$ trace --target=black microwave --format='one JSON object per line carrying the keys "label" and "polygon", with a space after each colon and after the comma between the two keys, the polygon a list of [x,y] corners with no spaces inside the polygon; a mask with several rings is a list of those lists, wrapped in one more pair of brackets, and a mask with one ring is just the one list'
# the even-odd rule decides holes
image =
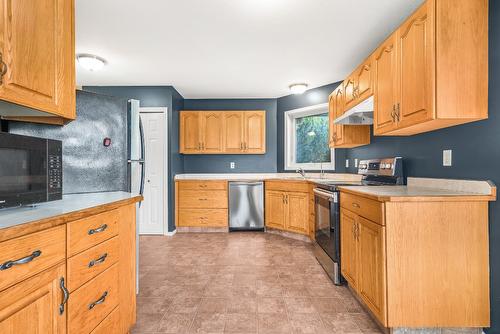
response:
{"label": "black microwave", "polygon": [[62,198],[62,182],[63,178],[62,167],[62,142],[57,140],[53,140],[12,134],[0,132],[0,208],[12,207],[33,204],[50,201],[57,200]]}

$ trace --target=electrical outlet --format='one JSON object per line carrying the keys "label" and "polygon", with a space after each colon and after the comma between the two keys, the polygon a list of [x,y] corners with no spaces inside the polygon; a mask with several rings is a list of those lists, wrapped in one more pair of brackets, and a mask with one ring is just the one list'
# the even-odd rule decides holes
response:
{"label": "electrical outlet", "polygon": [[235,169],[235,162],[230,162],[230,169]]}
{"label": "electrical outlet", "polygon": [[349,159],[346,159],[345,166],[347,168],[349,168]]}
{"label": "electrical outlet", "polygon": [[443,150],[443,166],[450,167],[448,166],[452,166],[452,150]]}
{"label": "electrical outlet", "polygon": [[358,168],[358,159],[356,159],[358,158],[354,159],[354,165],[355,163],[354,167],[357,168]]}

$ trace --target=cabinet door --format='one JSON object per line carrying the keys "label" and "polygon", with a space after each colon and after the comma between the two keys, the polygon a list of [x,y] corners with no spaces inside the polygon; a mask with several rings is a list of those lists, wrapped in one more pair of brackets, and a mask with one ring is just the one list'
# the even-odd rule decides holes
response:
{"label": "cabinet door", "polygon": [[285,229],[285,195],[283,192],[275,191],[266,191],[265,196],[265,221],[266,227],[281,229]]}
{"label": "cabinet door", "polygon": [[397,107],[397,112],[399,115],[399,120],[398,129],[419,123],[434,118],[434,92],[435,82],[434,77],[435,73],[434,32],[434,7],[432,1],[428,1],[415,12],[398,30],[398,39],[399,77],[401,90]]}
{"label": "cabinet door", "polygon": [[372,94],[372,65],[370,57],[369,60],[363,64],[357,69],[356,74],[356,90],[357,102],[361,102]]}
{"label": "cabinet door", "polygon": [[341,224],[340,228],[341,238],[341,270],[342,274],[352,287],[356,289],[358,282],[358,256],[356,234],[356,227],[358,216],[350,211],[341,208]]}
{"label": "cabinet door", "polygon": [[75,92],[74,11],[73,0],[0,0],[0,51],[6,72],[0,85],[0,99],[37,109],[68,118],[75,118]]}
{"label": "cabinet door", "polygon": [[202,149],[204,153],[219,153],[223,152],[223,114],[220,112],[201,112],[202,136]]}
{"label": "cabinet door", "polygon": [[[334,108],[337,116],[335,117],[339,117],[343,114],[345,107],[345,102],[344,90],[345,89],[341,88],[337,90],[336,89],[335,98],[335,108]],[[344,125],[339,124],[335,124],[335,146],[338,146],[344,143]]]}
{"label": "cabinet door", "polygon": [[65,265],[60,265],[47,270],[12,287],[0,293],[0,333],[5,333],[28,334],[34,333],[53,334],[62,334],[66,333],[66,305],[62,316],[58,310],[63,300],[63,296],[60,284],[61,278],[65,277]]}
{"label": "cabinet door", "polygon": [[345,109],[347,110],[354,106],[356,101],[355,91],[356,85],[354,77],[348,77],[344,82],[344,95]]}
{"label": "cabinet door", "polygon": [[333,148],[335,144],[336,130],[336,125],[334,121],[336,117],[335,104],[335,90],[329,97],[329,148]]}
{"label": "cabinet door", "polygon": [[244,117],[245,132],[245,136],[244,147],[245,153],[254,154],[262,154],[266,152],[266,126],[265,111],[259,111],[257,112],[245,112]]}
{"label": "cabinet door", "polygon": [[181,112],[180,125],[180,153],[201,153],[201,121],[200,112]]}
{"label": "cabinet door", "polygon": [[308,234],[309,212],[309,197],[307,193],[289,192],[285,194],[285,199],[287,210],[286,221],[286,229],[292,232],[296,232],[307,235]]}
{"label": "cabinet door", "polygon": [[244,112],[225,112],[224,115],[224,149],[226,153],[243,153],[244,131]]}
{"label": "cabinet door", "polygon": [[397,124],[394,116],[395,112],[397,98],[398,94],[397,83],[397,39],[395,33],[389,39],[385,41],[375,53],[374,61],[374,68],[375,72],[374,83],[375,90],[374,97],[374,134],[383,134],[396,128]]}
{"label": "cabinet door", "polygon": [[385,302],[385,228],[362,217],[359,217],[358,224],[358,229],[359,265],[359,270],[357,291],[365,302],[384,324]]}

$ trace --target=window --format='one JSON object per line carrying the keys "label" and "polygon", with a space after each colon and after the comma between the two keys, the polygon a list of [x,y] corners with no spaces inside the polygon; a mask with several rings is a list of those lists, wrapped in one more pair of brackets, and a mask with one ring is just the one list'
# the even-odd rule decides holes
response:
{"label": "window", "polygon": [[325,170],[334,170],[334,150],[329,148],[329,127],[328,104],[319,105],[300,109],[292,110],[285,113],[285,170],[293,170],[300,168],[311,170],[318,170],[322,168]]}

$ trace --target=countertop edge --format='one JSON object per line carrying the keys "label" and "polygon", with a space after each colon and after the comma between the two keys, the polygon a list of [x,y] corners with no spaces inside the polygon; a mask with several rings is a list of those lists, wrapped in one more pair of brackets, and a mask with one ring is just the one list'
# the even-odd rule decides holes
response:
{"label": "countertop edge", "polygon": [[137,195],[132,197],[111,202],[75,211],[49,217],[38,220],[32,221],[17,225],[0,229],[0,242],[6,241],[15,238],[25,235],[43,230],[65,224],[69,222],[107,211],[115,209],[119,207],[139,202],[143,200],[143,195]]}
{"label": "countertop edge", "polygon": [[492,187],[492,193],[489,195],[478,194],[478,195],[467,194],[459,195],[451,195],[447,196],[443,195],[409,196],[396,196],[385,195],[381,196],[341,186],[338,189],[342,192],[348,193],[374,200],[381,202],[461,202],[484,201],[496,201],[496,187]]}

